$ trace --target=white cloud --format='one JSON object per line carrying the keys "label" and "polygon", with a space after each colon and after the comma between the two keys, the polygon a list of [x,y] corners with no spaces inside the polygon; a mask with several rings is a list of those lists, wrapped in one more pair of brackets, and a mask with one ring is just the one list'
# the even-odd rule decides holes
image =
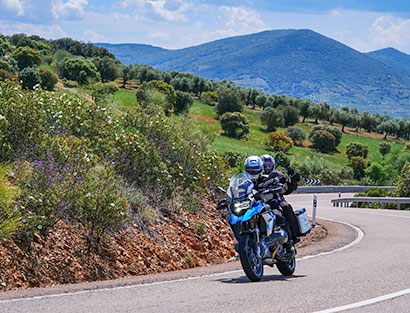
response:
{"label": "white cloud", "polygon": [[7,11],[15,13],[18,16],[24,16],[23,4],[22,3],[20,0],[1,0],[0,3],[4,5],[7,10]]}
{"label": "white cloud", "polygon": [[170,39],[170,35],[168,33],[162,32],[155,32],[153,33],[149,33],[148,37],[149,36],[152,39],[164,41],[166,41]]}
{"label": "white cloud", "polygon": [[247,10],[241,7],[236,7],[220,6],[219,11],[225,14],[226,21],[226,25],[233,28],[247,32],[251,30],[258,30],[265,26],[265,23],[261,20],[258,12],[253,10]]}
{"label": "white cloud", "polygon": [[88,0],[69,0],[65,2],[62,0],[52,0],[51,4],[52,8],[53,17],[57,19],[68,20],[77,20],[82,18],[86,14],[84,9],[88,4]]}
{"label": "white cloud", "polygon": [[19,23],[3,21],[0,21],[0,33],[7,35],[11,35],[17,33],[25,33],[29,35],[37,35],[44,38],[51,39],[55,39],[63,37],[67,37],[67,35],[62,28],[58,25],[41,25],[26,23]]}
{"label": "white cloud", "polygon": [[159,20],[169,22],[187,22],[188,20],[186,13],[193,11],[193,3],[181,0],[125,0],[120,3],[122,8],[131,9],[133,10],[134,19],[140,21],[157,21]]}
{"label": "white cloud", "polygon": [[375,21],[372,26],[372,30],[373,29],[376,35],[373,39],[378,43],[384,45],[390,45],[403,46],[409,42],[410,38],[410,19],[404,19],[391,16],[379,16]]}
{"label": "white cloud", "polygon": [[81,39],[85,42],[107,42],[106,38],[102,35],[90,30],[85,30]]}
{"label": "white cloud", "polygon": [[127,20],[131,20],[132,18],[131,16],[127,14],[123,14],[118,12],[113,12],[115,13],[112,13],[113,18],[116,20],[121,21]]}

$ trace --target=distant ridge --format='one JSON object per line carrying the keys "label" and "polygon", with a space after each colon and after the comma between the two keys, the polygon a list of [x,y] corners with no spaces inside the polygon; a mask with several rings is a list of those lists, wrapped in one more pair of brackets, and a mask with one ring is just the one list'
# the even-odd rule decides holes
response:
{"label": "distant ridge", "polygon": [[355,50],[337,41],[310,30],[298,30],[291,29],[266,31],[254,34],[232,37],[178,50],[169,50],[146,45],[132,44],[117,45],[97,44],[106,48],[125,64],[138,63],[148,64],[162,70],[174,70],[194,73],[205,78],[220,80],[224,79],[231,80],[242,86],[255,88],[269,93],[282,94],[320,102],[325,101],[335,106],[348,106],[371,112],[403,117],[410,117],[410,76],[404,70],[375,58],[375,54],[365,54]]}
{"label": "distant ridge", "polygon": [[[147,55],[154,55],[159,52],[167,50],[162,48],[144,44],[133,44],[129,43],[117,44],[101,43],[97,43],[94,45],[107,48],[112,54],[120,56],[119,60],[125,64],[134,64],[138,60],[142,58]],[[140,63],[142,62],[137,62]]]}
{"label": "distant ridge", "polygon": [[410,75],[410,55],[404,53],[396,49],[390,47],[370,52],[365,54],[385,64],[404,72]]}

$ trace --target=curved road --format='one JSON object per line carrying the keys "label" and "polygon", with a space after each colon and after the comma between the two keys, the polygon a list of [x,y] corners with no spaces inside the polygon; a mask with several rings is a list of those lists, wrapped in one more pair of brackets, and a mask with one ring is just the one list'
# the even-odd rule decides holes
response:
{"label": "curved road", "polygon": [[[0,312],[197,312],[341,312],[410,312],[410,211],[399,211],[332,207],[329,200],[336,195],[318,195],[318,218],[329,219],[350,225],[350,235],[344,239],[344,247],[330,253],[326,252],[314,257],[299,256],[295,275],[291,277],[282,277],[276,268],[265,267],[265,278],[260,282],[251,284],[238,267],[237,263],[225,265],[222,273],[213,273],[212,269],[205,269],[208,275],[190,277],[188,272],[175,273],[175,279],[170,281],[157,280],[151,281],[147,278],[142,278],[134,284],[108,285],[95,283],[83,288],[101,288],[96,290],[88,289],[72,291],[65,289],[37,293],[36,297],[29,291],[1,294],[0,299]],[[296,208],[306,207],[311,215],[312,195],[299,194],[286,197]]]}

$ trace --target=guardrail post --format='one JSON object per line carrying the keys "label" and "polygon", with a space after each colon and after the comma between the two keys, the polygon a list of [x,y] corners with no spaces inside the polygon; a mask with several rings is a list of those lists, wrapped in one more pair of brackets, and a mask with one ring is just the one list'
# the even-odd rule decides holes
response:
{"label": "guardrail post", "polygon": [[313,207],[312,222],[312,228],[315,227],[316,214],[317,202],[317,195],[314,195],[313,198]]}
{"label": "guardrail post", "polygon": [[400,203],[396,204],[398,205],[398,210],[400,210]]}

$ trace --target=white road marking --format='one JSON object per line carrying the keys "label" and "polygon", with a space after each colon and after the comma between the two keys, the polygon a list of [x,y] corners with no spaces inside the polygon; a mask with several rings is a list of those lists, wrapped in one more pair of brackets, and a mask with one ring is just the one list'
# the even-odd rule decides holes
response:
{"label": "white road marking", "polygon": [[[118,290],[159,285],[180,282],[205,278],[221,276],[229,274],[239,273],[243,271],[242,269],[240,270],[230,271],[226,272],[196,276],[172,280],[149,283],[115,287],[77,291],[64,293],[30,297],[9,299],[10,300],[0,300],[0,304],[5,303],[9,303],[21,301],[42,300],[40,299],[55,298],[74,295],[88,294],[95,292]],[[330,254],[347,249],[355,245],[362,240],[364,235],[363,231],[359,228],[351,224],[330,219],[324,218],[319,218],[321,219],[342,224],[349,226],[356,230],[357,236],[355,240],[348,244],[342,247],[326,252],[319,253],[314,255],[309,255],[301,258],[297,258],[297,261],[301,261],[321,256]]]}
{"label": "white road marking", "polygon": [[320,217],[320,219],[346,225],[352,228],[357,231],[357,236],[355,240],[346,245],[336,249],[330,251],[324,252],[319,253],[314,255],[310,255],[303,257],[297,260],[304,260],[314,258],[320,256],[327,255],[340,251],[347,249],[359,243],[364,237],[364,233],[360,228],[348,223]]}
{"label": "white road marking", "polygon": [[384,295],[355,303],[324,310],[315,312],[313,313],[325,313],[340,312],[346,310],[357,308],[369,305],[399,297],[405,295],[410,294],[410,289],[406,289],[397,292]]}

